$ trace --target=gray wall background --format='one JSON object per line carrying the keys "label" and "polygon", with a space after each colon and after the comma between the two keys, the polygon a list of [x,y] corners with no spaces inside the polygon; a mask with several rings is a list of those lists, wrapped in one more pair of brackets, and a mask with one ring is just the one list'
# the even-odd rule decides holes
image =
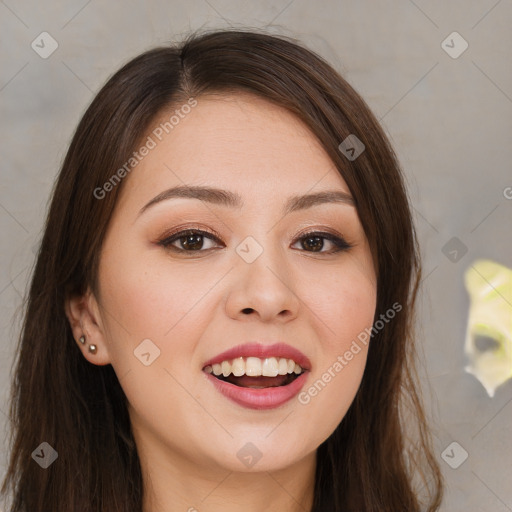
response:
{"label": "gray wall background", "polygon": [[[0,314],[0,423],[4,434],[10,373],[20,320],[15,316],[29,278],[51,188],[75,126],[96,91],[122,63],[151,46],[178,39],[192,28],[267,27],[274,32],[296,37],[328,59],[365,98],[385,128],[405,169],[423,256],[424,277],[420,303],[419,334],[424,351],[422,376],[429,413],[435,425],[435,448],[448,484],[443,512],[512,512],[512,381],[501,386],[492,400],[478,381],[464,371],[466,360],[463,351],[469,301],[463,282],[463,273],[477,258],[486,257],[512,268],[512,200],[505,190],[512,185],[512,75],[510,61],[512,45],[512,4],[510,0],[446,1],[438,0],[346,1],[266,0],[258,2],[225,0],[147,1],[54,0],[47,2],[5,0],[0,3],[0,146],[1,150],[0,215],[1,235]],[[469,455],[456,470],[449,466],[440,455],[455,440]],[[460,56],[452,59],[441,44],[455,30],[470,45]],[[454,236],[468,249],[464,257],[452,262],[442,250]],[[56,51],[44,60],[30,45],[35,40],[40,53],[52,48],[47,36],[37,37],[46,30],[58,44]],[[4,476],[7,445],[1,445],[0,475]],[[450,50],[454,54],[464,47],[456,37]],[[456,445],[453,457],[460,458],[464,452]]]}

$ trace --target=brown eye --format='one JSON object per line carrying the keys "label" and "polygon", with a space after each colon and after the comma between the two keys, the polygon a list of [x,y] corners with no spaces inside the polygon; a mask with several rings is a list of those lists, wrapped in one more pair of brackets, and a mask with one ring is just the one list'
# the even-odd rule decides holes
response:
{"label": "brown eye", "polygon": [[[301,243],[301,247],[307,252],[334,253],[349,249],[352,247],[344,238],[336,236],[330,233],[320,232],[311,232],[304,235],[297,241]],[[325,244],[324,240],[328,240],[334,247],[333,249],[327,251],[323,251],[324,245]]]}
{"label": "brown eye", "polygon": [[[200,230],[189,230],[181,231],[170,236],[160,241],[159,244],[168,249],[175,250],[179,252],[198,252],[214,248],[210,247],[204,248],[205,239],[221,243],[219,239],[214,235],[208,232]],[[180,246],[173,245],[177,243]]]}

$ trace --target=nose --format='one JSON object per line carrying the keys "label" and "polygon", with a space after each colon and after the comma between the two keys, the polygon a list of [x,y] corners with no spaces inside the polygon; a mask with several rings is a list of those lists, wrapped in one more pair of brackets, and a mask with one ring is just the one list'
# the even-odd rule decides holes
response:
{"label": "nose", "polygon": [[278,322],[285,323],[297,317],[301,301],[296,293],[297,277],[293,275],[292,268],[285,260],[285,256],[277,250],[272,250],[265,248],[260,256],[250,263],[237,256],[235,267],[230,274],[229,292],[226,302],[226,312],[231,318],[242,320],[256,316],[261,322]]}

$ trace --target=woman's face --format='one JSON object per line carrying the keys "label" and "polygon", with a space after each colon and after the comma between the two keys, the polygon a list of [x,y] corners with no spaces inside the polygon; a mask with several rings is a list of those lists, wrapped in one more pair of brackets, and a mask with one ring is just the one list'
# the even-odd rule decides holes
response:
{"label": "woman's face", "polygon": [[[326,192],[350,195],[348,187],[317,140],[299,120],[285,110],[247,94],[197,97],[197,105],[182,114],[167,135],[158,125],[168,120],[173,112],[165,112],[147,132],[155,144],[127,176],[104,242],[99,266],[99,296],[93,299],[98,315],[97,355],[85,353],[91,364],[112,364],[127,397],[134,432],[140,451],[189,465],[235,471],[267,471],[285,468],[312,454],[342,420],[358,389],[366,362],[367,346],[353,340],[372,324],[376,305],[376,280],[370,250],[356,211],[351,201],[297,198]],[[199,187],[180,197],[169,192],[167,198],[153,199],[176,187]],[[214,373],[233,372],[223,382]]]}

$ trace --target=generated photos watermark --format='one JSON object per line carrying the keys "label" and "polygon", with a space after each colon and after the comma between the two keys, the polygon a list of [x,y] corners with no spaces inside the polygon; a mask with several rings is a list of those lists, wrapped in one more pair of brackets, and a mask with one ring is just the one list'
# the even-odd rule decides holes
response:
{"label": "generated photos watermark", "polygon": [[168,120],[161,123],[148,135],[145,142],[138,150],[133,152],[131,157],[100,187],[94,188],[93,194],[96,199],[101,200],[110,192],[149,154],[151,150],[157,147],[158,143],[178,125],[182,119],[184,119],[198,103],[195,98],[189,98],[187,103],[183,104],[180,108],[175,110]]}
{"label": "generated photos watermark", "polygon": [[357,335],[357,339],[352,340],[350,347],[343,354],[338,356],[336,360],[310,387],[298,394],[298,400],[301,404],[305,405],[309,403],[313,397],[317,396],[326,386],[330,382],[339,374],[362,349],[361,344],[365,346],[369,343],[370,338],[384,328],[396,315],[396,314],[402,310],[402,305],[396,301],[386,312],[381,314],[379,319],[375,321],[371,328],[366,328]]}

